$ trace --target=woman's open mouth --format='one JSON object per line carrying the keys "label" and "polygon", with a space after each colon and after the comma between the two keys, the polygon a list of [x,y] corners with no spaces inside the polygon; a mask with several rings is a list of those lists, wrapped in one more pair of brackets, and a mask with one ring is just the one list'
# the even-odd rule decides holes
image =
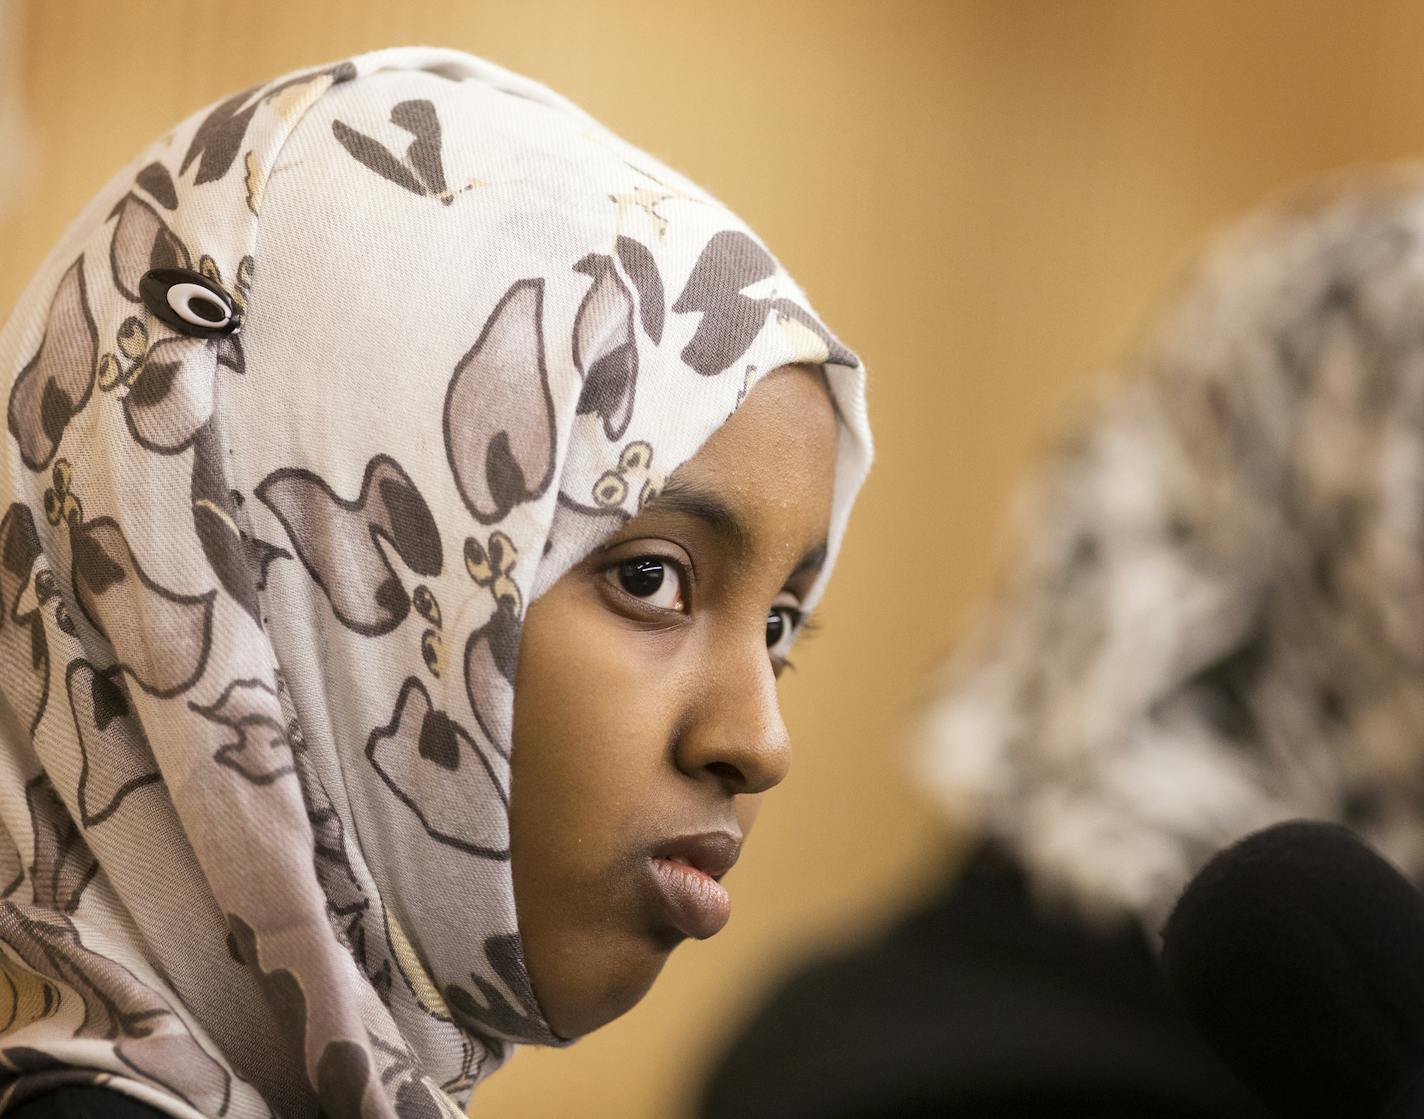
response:
{"label": "woman's open mouth", "polygon": [[711,876],[692,866],[672,858],[655,857],[650,860],[651,876],[664,909],[672,924],[685,935],[698,939],[705,939],[714,935],[724,927],[731,915],[731,899],[725,888]]}

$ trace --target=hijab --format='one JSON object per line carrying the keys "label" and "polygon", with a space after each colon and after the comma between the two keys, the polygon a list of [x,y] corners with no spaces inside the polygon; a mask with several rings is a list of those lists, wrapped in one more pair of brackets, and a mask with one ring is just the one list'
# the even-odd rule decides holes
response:
{"label": "hijab", "polygon": [[1019,507],[1015,550],[996,596],[972,623],[969,639],[924,688],[912,736],[913,767],[950,817],[1005,844],[1024,865],[1039,898],[1100,920],[1131,917],[1155,937],[1178,893],[1212,853],[1244,834],[1292,816],[1333,820],[1351,826],[1417,880],[1424,877],[1424,344],[1424,168],[1322,181],[1278,198],[1219,237],[1182,281],[1116,376],[1054,447]]}
{"label": "hijab", "polygon": [[748,228],[714,199],[541,85],[458,51],[403,47],[297,72],[235,95],[188,119],[118,174],[79,216],[38,272],[0,338],[0,367],[8,371],[8,438],[0,469],[0,662],[0,1108],[57,1084],[104,1082],[174,1116],[454,1116],[518,1043],[571,1044],[551,1031],[531,988],[516,923],[508,824],[513,687],[522,620],[531,602],[644,506],[766,374],[790,362],[822,365],[840,421],[828,557],[803,606],[819,601],[872,455],[861,363],[819,322],[802,292]]}

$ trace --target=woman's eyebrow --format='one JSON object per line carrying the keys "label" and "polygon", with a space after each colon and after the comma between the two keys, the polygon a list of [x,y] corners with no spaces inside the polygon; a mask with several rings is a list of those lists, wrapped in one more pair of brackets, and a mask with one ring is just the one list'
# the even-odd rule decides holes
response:
{"label": "woman's eyebrow", "polygon": [[807,571],[819,570],[824,563],[827,555],[827,541],[823,540],[804,555],[792,572],[790,577],[793,578]]}
{"label": "woman's eyebrow", "polygon": [[649,503],[649,508],[691,516],[703,521],[720,537],[729,544],[736,559],[745,563],[752,551],[752,535],[740,518],[715,494],[675,478],[669,480],[664,487]]}
{"label": "woman's eyebrow", "polygon": [[[691,516],[701,520],[728,543],[737,561],[745,562],[752,553],[752,534],[740,518],[714,493],[674,478],[648,503],[649,508]],[[791,578],[806,571],[820,569],[826,557],[828,543],[823,540],[804,555],[791,574]]]}

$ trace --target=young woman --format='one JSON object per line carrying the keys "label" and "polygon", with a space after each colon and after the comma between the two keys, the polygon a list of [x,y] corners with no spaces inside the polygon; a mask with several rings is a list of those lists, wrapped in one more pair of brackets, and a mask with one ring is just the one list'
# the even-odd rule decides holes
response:
{"label": "young woman", "polygon": [[789,758],[775,683],[826,584],[872,453],[862,370],[748,228],[700,189],[621,140],[548,89],[457,51],[402,48],[298,73],[239,94],[185,122],[112,180],[65,235],[0,337],[0,366],[9,371],[7,452],[0,460],[0,659],[0,1108],[52,1115],[66,1090],[176,1116],[453,1116],[519,1042],[563,1046],[632,1008],[680,941],[714,935],[729,917],[725,875]]}

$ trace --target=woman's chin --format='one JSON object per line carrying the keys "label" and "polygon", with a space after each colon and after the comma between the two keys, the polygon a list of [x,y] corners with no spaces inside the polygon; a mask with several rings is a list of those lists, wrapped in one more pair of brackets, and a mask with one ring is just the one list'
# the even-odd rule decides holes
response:
{"label": "woman's chin", "polygon": [[[548,1023],[555,1034],[566,1040],[580,1037],[606,1025],[632,1010],[647,994],[662,970],[672,946],[661,940],[645,940],[619,951],[606,954],[604,962],[598,967],[582,969],[583,975],[567,983],[556,998],[546,1001],[540,997]],[[537,980],[534,989],[539,993]]]}

